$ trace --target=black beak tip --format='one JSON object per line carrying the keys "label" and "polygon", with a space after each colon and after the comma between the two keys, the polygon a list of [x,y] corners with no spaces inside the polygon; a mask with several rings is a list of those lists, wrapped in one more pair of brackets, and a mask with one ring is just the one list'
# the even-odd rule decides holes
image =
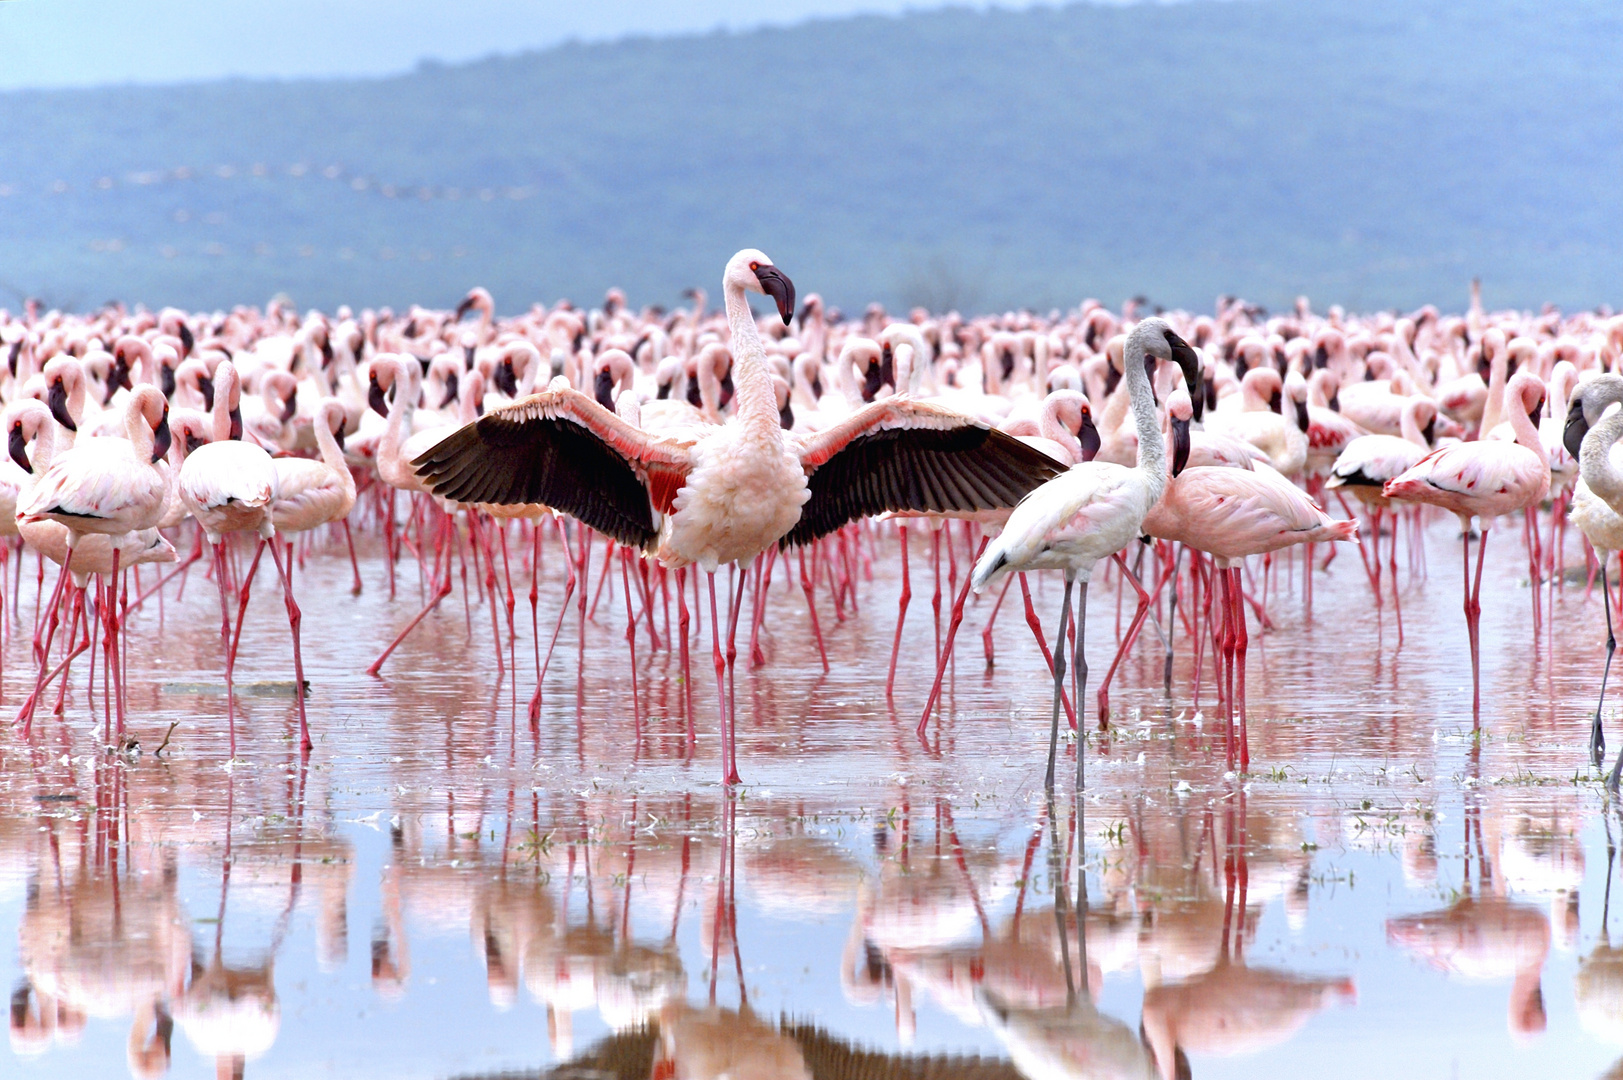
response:
{"label": "black beak tip", "polygon": [[1574,461],[1579,460],[1582,444],[1589,429],[1580,406],[1575,402],[1574,407],[1569,413],[1563,430],[1563,446]]}

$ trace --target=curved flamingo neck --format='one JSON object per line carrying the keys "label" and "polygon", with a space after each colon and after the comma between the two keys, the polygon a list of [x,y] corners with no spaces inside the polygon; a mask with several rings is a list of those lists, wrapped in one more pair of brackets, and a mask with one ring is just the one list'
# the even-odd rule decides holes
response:
{"label": "curved flamingo neck", "polygon": [[235,404],[240,401],[239,379],[234,365],[227,361],[221,363],[215,373],[214,406],[212,412],[212,441],[223,442],[230,440],[232,423],[230,413]]}
{"label": "curved flamingo neck", "polygon": [[[1514,406],[1509,411],[1508,421],[1515,435],[1516,442],[1539,454],[1541,461],[1546,460],[1537,427],[1528,415],[1523,403],[1523,398],[1519,386],[1513,386],[1518,392],[1511,396]],[[1518,376],[1516,383],[1520,383],[1522,377]],[[1536,377],[1528,376],[1528,378],[1536,381]]]}
{"label": "curved flamingo neck", "polygon": [[1423,404],[1421,399],[1416,398],[1407,403],[1401,412],[1400,421],[1400,429],[1402,437],[1407,441],[1422,447],[1427,446],[1426,442],[1418,422],[1418,413]]}
{"label": "curved flamingo neck", "polygon": [[146,417],[145,412],[149,394],[161,397],[153,388],[141,387],[145,393],[139,392],[131,395],[125,407],[125,426],[126,434],[140,460],[151,462],[155,440],[153,427]]}
{"label": "curved flamingo neck", "polygon": [[1618,439],[1623,436],[1623,408],[1608,414],[1588,432],[1583,441],[1580,454],[1580,466],[1582,478],[1594,494],[1613,507],[1623,506],[1623,475],[1612,465],[1611,452]]}
{"label": "curved flamingo neck", "polygon": [[750,432],[781,443],[782,429],[762,341],[742,288],[727,280],[724,284],[724,300],[732,338],[734,401],[735,416]]}
{"label": "curved flamingo neck", "polygon": [[1125,366],[1124,378],[1127,384],[1131,407],[1138,436],[1136,469],[1142,473],[1151,493],[1151,505],[1158,501],[1165,489],[1167,478],[1165,448],[1151,386],[1145,368],[1146,355],[1141,334],[1136,332],[1128,338],[1124,354]]}
{"label": "curved flamingo neck", "polygon": [[1061,419],[1060,414],[1069,399],[1066,394],[1076,394],[1079,399],[1080,393],[1060,391],[1049,395],[1044,403],[1039,420],[1039,434],[1065,448],[1072,464],[1082,461],[1082,449],[1078,439]]}
{"label": "curved flamingo neck", "polygon": [[1503,418],[1505,391],[1508,368],[1508,350],[1503,341],[1494,337],[1485,337],[1483,343],[1484,349],[1490,344],[1494,344],[1494,351],[1490,363],[1490,373],[1487,397],[1477,438],[1485,437]]}

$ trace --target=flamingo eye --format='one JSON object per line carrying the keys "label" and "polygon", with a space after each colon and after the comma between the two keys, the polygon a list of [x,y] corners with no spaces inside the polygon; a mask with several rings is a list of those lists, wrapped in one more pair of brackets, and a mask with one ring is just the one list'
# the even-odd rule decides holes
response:
{"label": "flamingo eye", "polygon": [[761,265],[757,262],[752,261],[749,265],[749,269],[753,272],[758,271]]}

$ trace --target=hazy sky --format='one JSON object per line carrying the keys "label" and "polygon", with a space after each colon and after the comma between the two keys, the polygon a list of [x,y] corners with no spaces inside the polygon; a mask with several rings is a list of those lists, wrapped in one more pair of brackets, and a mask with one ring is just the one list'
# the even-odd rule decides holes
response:
{"label": "hazy sky", "polygon": [[[0,0],[0,89],[208,79],[227,76],[278,77],[385,74],[407,69],[424,57],[455,61],[546,46],[569,38],[600,39],[635,33],[662,34],[790,23],[810,18],[946,6],[937,0],[467,0]],[[1030,7],[1035,0],[1001,0],[1003,7]],[[979,0],[959,6],[989,6]]]}

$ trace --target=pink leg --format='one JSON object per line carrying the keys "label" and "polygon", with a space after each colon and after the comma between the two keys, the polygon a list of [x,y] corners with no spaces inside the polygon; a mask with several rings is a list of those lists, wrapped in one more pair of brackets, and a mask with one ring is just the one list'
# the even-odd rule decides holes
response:
{"label": "pink leg", "polygon": [[[1043,632],[1040,619],[1035,611],[1025,572],[1008,575],[1012,579],[1017,576],[1020,581],[1027,622],[1040,648],[1051,677],[1054,673],[1054,659]],[[1072,700],[1062,684],[1061,689],[1061,700],[1072,731],[1077,730],[1077,720]]]}
{"label": "pink leg", "polygon": [[[544,679],[563,623],[570,607],[570,601],[577,587],[577,567],[575,558],[569,548],[567,535],[561,522],[559,526],[560,540],[564,550],[568,576],[563,597],[545,658],[540,667],[535,692],[529,704],[529,717],[532,727],[538,724]],[[586,543],[586,538],[582,535],[581,541]]]}
{"label": "pink leg", "polygon": [[[692,704],[692,680],[689,651],[690,637],[690,618],[686,595],[686,584],[687,568],[678,566],[675,571],[678,612],[679,653],[682,676],[681,692],[688,744],[690,751],[696,741]],[[804,557],[802,553],[802,566],[804,566]]]}
{"label": "pink leg", "polygon": [[[384,651],[367,669],[368,674],[376,677],[391,654],[428,614],[435,609],[452,590],[452,560],[454,556],[447,544],[436,555],[434,569],[435,580],[433,593],[423,607],[402,630]],[[442,561],[444,566],[442,579],[440,573]]]}
{"label": "pink leg", "polygon": [[[1239,741],[1241,771],[1248,769],[1249,757],[1245,688],[1245,670],[1248,642],[1244,604],[1236,602],[1233,614],[1232,634],[1234,658],[1235,706],[1238,710],[1240,730]],[[1234,595],[1238,598],[1241,594],[1239,578],[1240,569],[1236,567],[1229,570],[1234,579]]]}
{"label": "pink leg", "polygon": [[[807,573],[807,548],[803,545],[799,550],[799,560],[801,584],[808,608],[809,617],[815,640],[817,644],[824,673],[828,673],[830,668],[820,628],[816,606],[814,576]],[[815,547],[813,553],[813,562],[815,565]]]}
{"label": "pink leg", "polygon": [[1151,599],[1138,578],[1128,567],[1119,552],[1114,558],[1122,575],[1137,594],[1138,600],[1135,612],[1120,646],[1102,681],[1098,694],[1100,728],[1107,726],[1109,711],[1108,686],[1125,656],[1135,642],[1149,613]]}
{"label": "pink leg", "polygon": [[[73,659],[90,647],[90,622],[85,610],[84,590],[75,588],[73,602],[71,607],[66,641],[70,644],[69,652],[60,665],[47,676],[46,685],[60,673],[63,677],[53,711],[54,715],[61,715],[64,711],[65,695],[68,683],[67,671]],[[82,615],[85,619],[85,638],[82,645],[74,643]],[[92,654],[90,677],[90,701],[93,710],[94,700],[94,654]],[[101,582],[98,576],[98,588]],[[98,610],[98,618],[102,613]]]}
{"label": "pink leg", "polygon": [[1398,636],[1398,647],[1402,647],[1404,643],[1404,632],[1401,608],[1401,598],[1399,589],[1397,565],[1397,539],[1400,520],[1399,513],[1395,510],[1388,516],[1392,534],[1390,543],[1388,569]]}
{"label": "pink leg", "polygon": [[627,617],[627,624],[625,633],[630,655],[631,687],[632,691],[634,726],[639,746],[641,738],[641,719],[635,645],[637,621],[632,602],[628,565],[630,557],[629,549],[622,547],[621,558],[622,580]]}
{"label": "pink leg", "polygon": [[1479,546],[1474,587],[1469,578],[1469,547],[1466,543],[1466,611],[1473,677],[1473,731],[1480,723],[1480,655],[1479,651],[1480,633],[1480,585],[1488,530],[1485,520],[1479,536]]}
{"label": "pink leg", "polygon": [[720,624],[715,597],[715,572],[707,572],[711,618],[713,657],[713,666],[716,678],[722,743],[722,766],[724,783],[729,785],[735,782],[728,770],[730,755],[729,745],[732,737],[727,715],[726,667],[720,640]]}
{"label": "pink leg", "polygon": [[759,631],[764,618],[765,604],[770,573],[770,567],[775,548],[770,548],[757,557],[753,564],[755,587],[752,596],[749,656],[751,670],[765,665],[765,657],[759,645]]}
{"label": "pink leg", "polygon": [[738,586],[736,591],[730,591],[730,602],[728,616],[728,633],[726,653],[727,683],[727,706],[726,713],[728,733],[725,764],[726,772],[725,784],[737,784],[742,782],[737,768],[736,745],[736,704],[735,681],[736,643],[737,630],[747,579],[746,567],[738,567]]}
{"label": "pink leg", "polygon": [[906,524],[899,521],[898,526],[902,579],[897,621],[893,639],[893,645],[887,678],[887,701],[893,698],[894,683],[903,628],[912,593],[910,583],[908,537]]}
{"label": "pink leg", "polygon": [[215,545],[215,568],[216,582],[220,597],[222,621],[221,629],[222,649],[226,662],[226,692],[228,708],[229,758],[236,758],[233,671],[230,659],[232,653],[226,560],[225,541],[223,537]]}
{"label": "pink leg", "polygon": [[986,624],[982,632],[984,650],[988,669],[994,666],[993,632],[996,620],[1003,601],[1014,579],[1014,575],[1005,575],[1005,582]]}
{"label": "pink leg", "polygon": [[349,556],[352,566],[353,581],[352,588],[352,595],[360,595],[362,591],[362,581],[359,573],[352,533],[347,516],[340,521],[345,537]]}
{"label": "pink leg", "polygon": [[301,745],[301,751],[307,753],[313,746],[307,724],[305,698],[305,682],[302,665],[301,637],[302,613],[295,599],[292,582],[293,556],[290,546],[285,548],[286,566],[278,556],[277,537],[273,535],[270,541],[271,552],[283,586],[285,607],[287,611],[292,639],[295,671],[295,696],[299,717]]}
{"label": "pink leg", "polygon": [[[938,699],[954,637],[963,616],[963,606],[967,598],[972,576],[966,574],[961,591],[953,607],[945,647],[938,659],[937,672],[929,697],[917,728],[917,734],[922,738],[925,733],[929,716]],[[976,555],[977,560],[987,545],[989,538],[983,538]]]}

